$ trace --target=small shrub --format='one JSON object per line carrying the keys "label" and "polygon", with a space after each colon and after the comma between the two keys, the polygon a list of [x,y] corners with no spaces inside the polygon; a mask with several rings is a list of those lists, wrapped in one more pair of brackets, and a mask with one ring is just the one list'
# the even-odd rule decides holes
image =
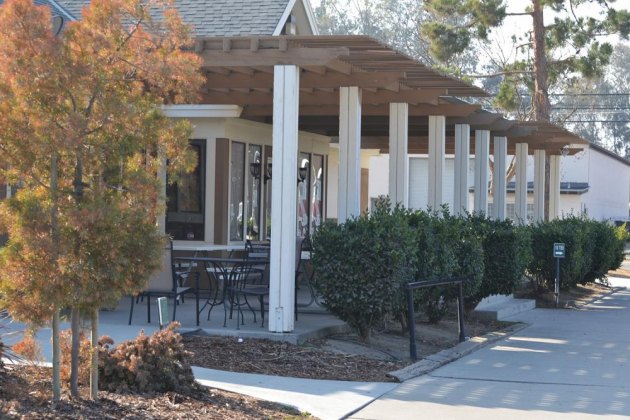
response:
{"label": "small shrub", "polygon": [[33,334],[28,333],[24,335],[23,339],[15,344],[11,347],[12,351],[18,356],[22,358],[26,361],[36,364],[41,362],[44,360],[39,342],[34,338]]}
{"label": "small shrub", "polygon": [[406,211],[398,207],[390,211],[388,200],[383,200],[372,214],[349,220],[340,225],[328,222],[323,224],[313,237],[313,265],[315,272],[314,286],[323,297],[327,308],[355,329],[363,340],[369,340],[371,329],[383,322],[388,315],[395,313],[394,308],[398,306],[401,299],[402,291],[399,284],[413,280],[414,255],[413,238],[410,234],[406,218]]}
{"label": "small shrub", "polygon": [[[71,374],[71,340],[72,334],[70,329],[61,331],[60,336],[60,375],[62,384],[69,386]],[[90,376],[91,347],[91,343],[82,330],[80,334],[79,361],[79,370],[78,385],[88,385]]]}
{"label": "small shrub", "polygon": [[124,342],[111,349],[113,342],[108,338],[102,339],[101,348],[108,356],[99,358],[99,389],[117,392],[129,391],[138,392],[162,392],[173,391],[185,393],[192,391],[195,387],[195,381],[189,361],[190,353],[185,350],[180,334],[175,331],[179,324],[171,323],[167,328],[148,336],[141,332],[135,339]]}
{"label": "small shrub", "polygon": [[[445,207],[439,212],[430,213],[422,211],[414,211],[410,217],[410,224],[416,235],[418,258],[418,264],[416,268],[416,278],[420,280],[441,279],[463,277],[468,280],[463,284],[465,297],[473,295],[477,292],[483,271],[483,249],[479,239],[470,228],[470,224],[465,219],[451,216]],[[448,303],[456,300],[458,293],[457,285],[447,285],[417,290],[414,295],[414,301],[417,307],[423,307],[430,322],[435,323],[441,320],[447,313]]]}
{"label": "small shrub", "polygon": [[483,275],[476,293],[467,296],[467,306],[473,308],[484,298],[494,295],[508,295],[513,293],[521,281],[532,256],[531,245],[531,237],[528,228],[514,226],[511,220],[500,221],[491,219],[482,214],[474,214],[467,217],[467,222],[474,234],[480,238],[483,248]]}
{"label": "small shrub", "polygon": [[583,217],[571,217],[533,225],[530,229],[532,234],[532,245],[533,258],[528,267],[528,271],[531,277],[536,283],[539,289],[548,289],[553,288],[556,274],[556,262],[552,252],[553,242],[561,242],[566,244],[566,257],[560,260],[560,272],[561,288],[567,288],[604,278],[609,270],[618,268],[623,260],[623,250],[625,239],[625,234],[621,229],[613,227],[604,222],[594,221]]}

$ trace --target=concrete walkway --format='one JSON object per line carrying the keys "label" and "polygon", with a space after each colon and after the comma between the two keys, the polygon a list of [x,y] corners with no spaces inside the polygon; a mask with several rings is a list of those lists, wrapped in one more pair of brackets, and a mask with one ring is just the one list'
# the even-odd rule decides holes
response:
{"label": "concrete walkway", "polygon": [[[603,416],[610,418],[627,418],[630,414],[630,290],[621,290],[589,305],[582,310],[553,310],[537,309],[514,316],[511,320],[525,322],[529,327],[430,373],[400,384],[310,380],[219,371],[194,367],[194,374],[201,384],[292,406],[323,419],[339,419],[350,415],[354,419],[484,419],[589,418]],[[101,332],[112,335],[117,342],[135,336],[139,328],[123,325],[101,324]],[[44,329],[37,334],[47,354],[50,332]],[[610,278],[611,286],[630,287],[630,279]],[[143,327],[148,334],[154,329]]]}
{"label": "concrete walkway", "polygon": [[[529,323],[528,327],[505,339],[423,376],[407,381],[352,416],[353,419],[488,419],[576,419],[604,417],[611,418],[628,418],[630,414],[630,290],[618,291],[588,305],[581,310],[559,310],[537,309],[514,316],[511,320]],[[630,279],[610,278],[611,286],[630,287]]]}
{"label": "concrete walkway", "polygon": [[194,367],[193,370],[196,380],[203,385],[247,395],[261,399],[280,403],[298,408],[302,412],[309,413],[321,419],[339,419],[347,416],[386,393],[396,388],[400,384],[394,383],[379,383],[318,380],[238,373]]}

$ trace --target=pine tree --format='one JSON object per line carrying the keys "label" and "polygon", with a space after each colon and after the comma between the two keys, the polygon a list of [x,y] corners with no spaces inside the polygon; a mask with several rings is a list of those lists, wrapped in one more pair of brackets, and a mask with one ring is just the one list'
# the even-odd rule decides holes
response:
{"label": "pine tree", "polygon": [[[437,16],[436,20],[424,25],[422,31],[430,40],[430,50],[435,57],[442,61],[467,50],[473,38],[486,39],[490,31],[503,23],[508,15],[527,16],[531,18],[531,28],[523,38],[524,42],[519,46],[521,57],[498,71],[503,77],[495,99],[496,106],[511,111],[521,105],[518,100],[523,89],[529,91],[531,99],[529,118],[535,121],[551,121],[550,88],[561,79],[575,81],[602,75],[611,58],[613,47],[608,41],[600,42],[600,38],[615,34],[626,40],[630,33],[630,13],[626,10],[618,10],[610,6],[615,0],[531,0],[527,9],[521,13],[507,13],[505,0],[426,0],[427,10]],[[545,208],[545,218],[548,219],[549,164],[547,159],[546,167]],[[545,12],[558,13],[552,24],[546,26],[544,20]],[[593,9],[599,9],[598,17],[593,16]],[[589,16],[582,16],[580,12],[588,10]]]}

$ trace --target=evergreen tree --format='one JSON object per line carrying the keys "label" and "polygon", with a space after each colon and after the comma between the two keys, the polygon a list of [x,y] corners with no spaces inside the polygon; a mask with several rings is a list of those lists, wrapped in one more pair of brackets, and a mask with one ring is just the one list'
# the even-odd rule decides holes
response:
{"label": "evergreen tree", "polygon": [[[50,9],[27,0],[9,0],[0,5],[0,165],[2,178],[22,184],[18,193],[0,204],[0,228],[9,234],[9,241],[0,254],[0,287],[3,303],[14,318],[35,324],[43,324],[52,319],[53,331],[53,399],[59,399],[59,367],[58,324],[60,308],[72,308],[72,346],[71,395],[78,396],[78,378],[79,314],[88,312],[92,319],[92,346],[97,346],[98,309],[143,288],[152,272],[159,267],[163,239],[156,227],[157,214],[164,209],[159,198],[163,189],[156,175],[168,157],[173,171],[192,166],[192,154],[187,148],[190,129],[189,124],[166,118],[159,110],[161,104],[194,101],[203,79],[199,72],[200,58],[183,47],[191,47],[190,30],[167,3],[159,0],[100,0],[84,8],[81,20],[69,24],[59,36],[52,34]],[[91,396],[95,396],[97,389],[97,351],[93,347]]]}

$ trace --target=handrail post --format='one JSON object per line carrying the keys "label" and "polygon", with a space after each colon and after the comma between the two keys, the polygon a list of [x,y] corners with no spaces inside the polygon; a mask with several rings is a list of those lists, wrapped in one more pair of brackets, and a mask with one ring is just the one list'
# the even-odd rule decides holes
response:
{"label": "handrail post", "polygon": [[463,301],[464,303],[463,292],[463,282],[460,281],[458,285],[458,313],[459,335],[459,342],[465,341],[464,322],[464,308]]}
{"label": "handrail post", "polygon": [[417,353],[415,337],[415,317],[413,301],[413,289],[407,287],[406,291],[407,295],[408,317],[408,324],[410,340],[410,357],[412,361],[417,361]]}

